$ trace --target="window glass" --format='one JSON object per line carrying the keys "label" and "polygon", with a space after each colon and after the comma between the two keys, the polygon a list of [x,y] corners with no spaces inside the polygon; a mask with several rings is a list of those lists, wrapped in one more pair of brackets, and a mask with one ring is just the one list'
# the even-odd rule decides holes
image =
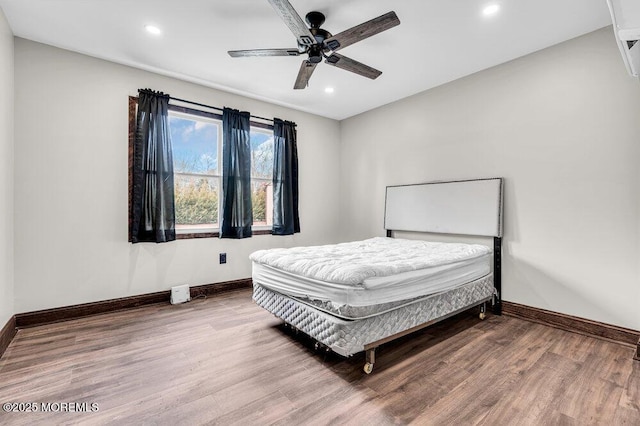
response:
{"label": "window glass", "polygon": [[219,221],[218,217],[220,185],[219,145],[221,125],[219,121],[170,111],[170,118],[169,122],[172,140],[174,168],[176,230],[190,232],[199,231],[212,231],[218,228]]}
{"label": "window glass", "polygon": [[193,117],[171,112],[170,117],[170,128],[172,140],[175,172],[194,173],[212,175],[218,175],[218,143],[220,123],[209,119],[198,117]]}
{"label": "window glass", "polygon": [[274,144],[273,133],[267,130],[257,129],[252,129],[250,133],[252,154],[252,178],[267,178],[271,181],[273,174],[273,162]]}
{"label": "window glass", "polygon": [[272,183],[273,169],[273,157],[274,147],[273,132],[267,130],[252,128],[250,133],[252,154],[252,202],[254,222],[254,227],[270,227],[272,223],[273,199]]}

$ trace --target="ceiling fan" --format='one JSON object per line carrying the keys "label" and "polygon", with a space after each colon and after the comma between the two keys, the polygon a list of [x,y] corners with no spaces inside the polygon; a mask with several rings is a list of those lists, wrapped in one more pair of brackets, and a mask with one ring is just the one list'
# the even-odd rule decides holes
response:
{"label": "ceiling fan", "polygon": [[298,47],[292,48],[260,49],[227,51],[231,57],[289,56],[308,55],[308,59],[303,60],[293,89],[303,89],[308,86],[308,82],[317,65],[324,58],[326,63],[371,79],[377,78],[382,72],[376,69],[337,53],[336,51],[398,25],[401,24],[396,14],[392,11],[373,19],[334,35],[321,28],[326,18],[323,13],[315,11],[309,12],[306,16],[307,26],[292,6],[288,0],[268,0],[275,10],[297,39]]}

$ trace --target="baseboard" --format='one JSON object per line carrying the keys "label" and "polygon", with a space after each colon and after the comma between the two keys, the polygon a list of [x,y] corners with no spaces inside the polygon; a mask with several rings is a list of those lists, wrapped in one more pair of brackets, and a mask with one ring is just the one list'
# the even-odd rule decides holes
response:
{"label": "baseboard", "polygon": [[8,321],[4,327],[0,331],[0,358],[4,353],[9,345],[16,334],[17,330],[16,325],[16,319],[13,315]]}
{"label": "baseboard", "polygon": [[546,325],[590,336],[604,339],[631,346],[637,346],[636,359],[640,357],[640,331],[625,328],[582,318],[519,304],[511,302],[503,301],[503,314],[512,316],[536,322]]}
{"label": "baseboard", "polygon": [[[83,304],[69,306],[43,310],[17,314],[15,316],[15,327],[24,328],[74,319],[92,315],[139,307],[146,305],[160,303],[169,303],[171,291],[165,291]],[[192,298],[203,295],[211,295],[252,286],[252,282],[250,278],[191,287],[190,292]]]}
{"label": "baseboard", "polygon": [[247,278],[243,279],[219,283],[196,286],[190,288],[190,294],[192,298],[203,295],[211,295],[234,290],[252,287],[252,278]]}

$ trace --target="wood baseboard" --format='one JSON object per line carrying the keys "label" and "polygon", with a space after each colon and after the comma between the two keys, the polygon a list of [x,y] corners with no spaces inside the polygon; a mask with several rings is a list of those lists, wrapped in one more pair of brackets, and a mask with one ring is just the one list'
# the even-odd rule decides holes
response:
{"label": "wood baseboard", "polygon": [[503,301],[503,314],[520,318],[565,330],[603,339],[631,346],[637,346],[636,359],[640,358],[640,331],[625,328],[582,318],[519,304],[511,302]]}
{"label": "wood baseboard", "polygon": [[192,298],[203,295],[211,295],[215,294],[239,289],[252,288],[252,278],[245,278],[247,279],[242,279],[213,284],[209,284],[191,287],[190,290],[190,294]]}
{"label": "wood baseboard", "polygon": [[[83,304],[69,306],[43,310],[17,314],[15,316],[15,327],[24,328],[74,319],[82,317],[121,310],[134,308],[145,305],[160,303],[169,303],[171,291],[165,291]],[[192,298],[204,295],[211,295],[252,286],[252,280],[250,278],[191,287],[190,292]]]}
{"label": "wood baseboard", "polygon": [[1,358],[8,347],[17,332],[15,315],[10,318],[6,324],[0,331],[0,356]]}

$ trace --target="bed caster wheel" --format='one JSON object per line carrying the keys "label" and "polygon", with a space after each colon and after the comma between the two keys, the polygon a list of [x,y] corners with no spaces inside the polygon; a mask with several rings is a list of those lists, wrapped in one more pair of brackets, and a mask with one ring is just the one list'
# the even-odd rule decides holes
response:
{"label": "bed caster wheel", "polygon": [[480,304],[480,309],[479,318],[480,320],[484,320],[486,317],[486,302],[484,302],[481,306]]}
{"label": "bed caster wheel", "polygon": [[367,374],[371,374],[371,373],[373,369],[373,364],[368,362],[364,364],[363,371]]}

